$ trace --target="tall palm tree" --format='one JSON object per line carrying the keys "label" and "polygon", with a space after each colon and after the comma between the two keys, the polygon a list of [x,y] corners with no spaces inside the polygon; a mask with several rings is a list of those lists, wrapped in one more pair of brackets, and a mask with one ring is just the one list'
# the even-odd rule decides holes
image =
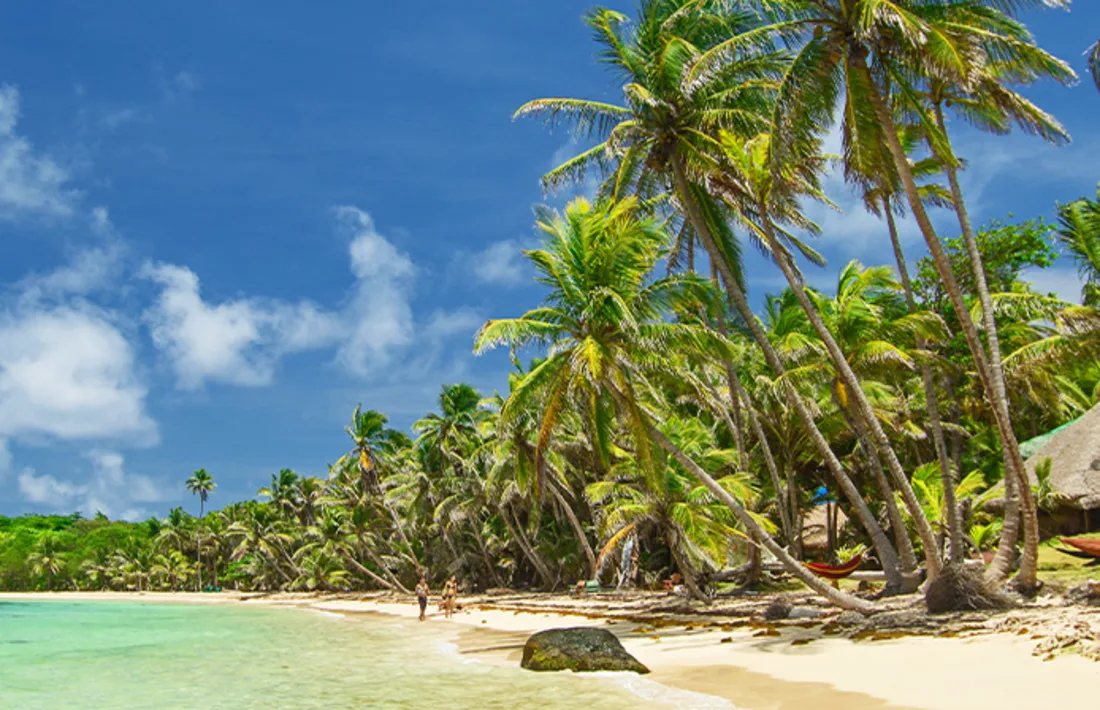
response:
{"label": "tall palm tree", "polygon": [[192,475],[185,483],[188,491],[194,495],[198,495],[200,500],[200,514],[196,526],[196,539],[198,570],[198,590],[202,591],[202,560],[201,537],[201,523],[204,513],[204,507],[210,493],[215,489],[217,485],[212,476],[204,469],[199,469],[194,471]]}
{"label": "tall palm tree", "polygon": [[[726,4],[681,0],[642,3],[636,23],[629,25],[625,16],[606,9],[594,9],[586,17],[601,47],[601,58],[620,74],[627,107],[579,99],[540,99],[521,106],[515,116],[542,115],[549,124],[571,123],[578,132],[599,135],[604,142],[555,168],[543,178],[544,187],[554,188],[599,166],[610,173],[604,191],[616,197],[633,190],[646,199],[670,185],[689,232],[693,232],[707,250],[740,317],[778,377],[786,370],[749,305],[740,265],[740,250],[721,205],[705,188],[706,179],[715,171],[719,131],[750,137],[769,127],[776,82],[786,66],[784,55],[772,49],[769,38],[774,28],[761,29],[758,16],[748,11],[728,11]],[[811,408],[793,388],[787,388],[791,403],[818,453],[845,494],[887,569],[897,568],[897,553],[816,423]],[[792,248],[801,249],[799,241],[790,238]]]}
{"label": "tall palm tree", "polygon": [[745,530],[784,563],[785,567],[816,591],[847,608],[870,610],[874,605],[836,590],[811,573],[773,540],[742,503],[659,430],[643,394],[652,389],[645,372],[666,367],[668,350],[704,350],[721,359],[726,344],[711,330],[688,323],[667,321],[672,305],[683,299],[710,299],[708,283],[696,277],[675,275],[650,281],[651,272],[662,255],[667,236],[656,218],[640,216],[636,199],[595,204],[580,197],[569,205],[564,215],[544,213],[537,224],[546,235],[545,248],[527,253],[539,273],[538,280],[551,289],[542,305],[519,318],[488,321],[475,337],[476,353],[506,343],[514,347],[544,343],[552,354],[532,371],[508,398],[500,415],[504,422],[537,403],[542,411],[542,430],[552,430],[570,402],[589,402],[610,394],[631,437],[635,458],[642,469],[653,470],[662,463],[654,445],[672,457],[726,506]]}
{"label": "tall palm tree", "polygon": [[353,413],[351,425],[344,428],[354,443],[353,453],[362,483],[362,494],[371,497],[386,510],[394,525],[394,530],[404,547],[404,553],[410,557],[419,574],[420,565],[413,547],[406,533],[404,523],[382,491],[381,478],[382,473],[397,451],[409,445],[408,437],[402,433],[387,427],[388,418],[380,412],[373,410],[362,411],[358,404]]}
{"label": "tall palm tree", "polygon": [[[1041,0],[991,4],[985,0],[958,0],[950,4],[917,0],[778,0],[767,3],[779,21],[773,25],[778,32],[797,25],[803,40],[780,87],[777,108],[777,144],[797,155],[831,124],[843,97],[844,159],[847,174],[859,176],[891,171],[882,161],[889,155],[975,362],[975,369],[991,403],[1008,474],[1024,489],[1027,477],[1013,427],[1002,379],[996,377],[949,260],[928,215],[900,138],[888,91],[914,94],[913,78],[934,77],[963,86],[972,86],[986,77],[981,73],[990,62],[991,51],[1009,57],[1019,56],[1019,43],[1001,40],[999,35],[1010,35],[1012,21],[998,6],[1013,9],[1041,5]],[[1034,589],[1035,539],[1029,539],[1018,583],[1022,591]],[[951,156],[949,144],[931,119],[922,122],[937,150]]]}
{"label": "tall palm tree", "polygon": [[[862,443],[875,471],[884,459],[898,489],[901,493],[923,543],[928,573],[934,576],[938,571],[940,562],[933,532],[917,501],[901,463],[867,396],[847,354],[825,322],[803,284],[803,277],[794,262],[788,246],[781,239],[783,225],[813,231],[817,227],[803,216],[799,198],[826,200],[819,185],[821,158],[812,150],[796,157],[785,151],[772,150],[772,135],[763,133],[746,140],[725,132],[721,136],[726,160],[710,181],[717,193],[733,207],[738,218],[756,238],[762,241],[784,275],[792,292],[832,362],[839,385],[843,388],[844,400],[852,403],[846,408],[862,437]],[[915,589],[918,579],[908,539],[902,541],[902,564],[907,567],[909,589]],[[895,511],[890,512],[894,522],[901,522]],[[850,278],[847,283],[859,283],[858,278]],[[784,159],[794,160],[787,165],[778,161]],[[879,485],[888,485],[883,477]],[[890,496],[889,488],[882,493]]]}

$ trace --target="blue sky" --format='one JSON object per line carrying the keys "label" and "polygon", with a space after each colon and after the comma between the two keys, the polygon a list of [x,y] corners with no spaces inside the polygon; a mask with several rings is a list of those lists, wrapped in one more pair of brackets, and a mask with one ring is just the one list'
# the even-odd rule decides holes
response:
{"label": "blue sky", "polygon": [[[40,2],[0,4],[0,514],[78,510],[134,518],[193,503],[181,484],[194,468],[205,467],[221,482],[213,503],[250,496],[280,467],[321,474],[348,446],[342,428],[357,402],[387,412],[403,428],[432,408],[441,382],[467,381],[488,392],[505,384],[507,354],[471,355],[471,334],[487,317],[517,314],[540,299],[518,250],[533,241],[531,205],[543,200],[537,178],[572,149],[567,133],[550,134],[535,122],[512,124],[510,113],[524,101],[542,96],[573,95],[619,101],[610,77],[594,60],[589,33],[580,20],[588,2],[224,3]],[[959,129],[957,150],[972,162],[964,183],[976,218],[1050,216],[1054,203],[1093,193],[1100,176],[1100,93],[1085,83],[1073,88],[1039,86],[1028,93],[1063,122],[1075,138],[1070,148],[1051,148],[1028,136],[990,137]],[[890,259],[881,228],[835,178],[829,192],[845,214],[819,213],[830,270],[810,276],[824,286],[851,257],[882,264]],[[1046,12],[1027,18],[1042,44],[1083,71],[1083,51],[1100,30],[1100,6],[1079,0],[1072,13]],[[1070,263],[1036,276],[1044,289],[1074,295],[1078,284]],[[754,297],[781,287],[776,270],[749,254]],[[919,256],[919,235],[906,225],[907,249]],[[951,215],[939,214],[938,224],[953,235]]]}

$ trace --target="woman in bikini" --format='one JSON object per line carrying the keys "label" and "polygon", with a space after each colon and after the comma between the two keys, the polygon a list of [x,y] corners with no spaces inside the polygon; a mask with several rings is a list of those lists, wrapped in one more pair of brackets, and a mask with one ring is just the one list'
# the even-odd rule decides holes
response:
{"label": "woman in bikini", "polygon": [[453,615],[455,609],[457,597],[457,585],[456,576],[452,575],[446,582],[443,591],[445,618],[450,619]]}

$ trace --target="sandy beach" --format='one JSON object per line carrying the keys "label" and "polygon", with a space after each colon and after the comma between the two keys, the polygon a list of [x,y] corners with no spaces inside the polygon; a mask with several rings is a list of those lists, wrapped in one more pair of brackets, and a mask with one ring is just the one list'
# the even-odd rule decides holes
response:
{"label": "sandy beach", "polygon": [[[930,710],[1039,709],[1063,705],[1085,707],[1100,682],[1100,663],[1070,654],[1045,662],[1030,653],[1035,643],[1014,634],[992,634],[969,638],[903,637],[889,640],[859,641],[822,637],[812,629],[784,628],[776,635],[762,635],[753,629],[687,625],[653,628],[637,622],[553,613],[536,613],[467,606],[448,622],[433,606],[426,627],[438,630],[442,638],[455,643],[462,654],[485,663],[518,663],[525,638],[535,631],[561,626],[602,625],[618,635],[627,649],[653,671],[649,678],[669,686],[724,698],[743,710],[789,710],[812,707],[834,710]],[[75,592],[71,593],[0,594],[0,600],[41,599],[261,605],[305,607],[348,615],[385,614],[414,620],[417,615],[416,603],[379,598],[358,599],[281,595]]]}

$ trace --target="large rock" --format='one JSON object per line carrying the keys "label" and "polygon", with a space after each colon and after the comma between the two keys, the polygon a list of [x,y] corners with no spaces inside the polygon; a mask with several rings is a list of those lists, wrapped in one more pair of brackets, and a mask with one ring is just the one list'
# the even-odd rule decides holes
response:
{"label": "large rock", "polygon": [[631,671],[644,674],[650,670],[627,652],[614,634],[602,628],[574,627],[545,630],[532,635],[525,644],[521,665],[525,669],[540,671]]}

